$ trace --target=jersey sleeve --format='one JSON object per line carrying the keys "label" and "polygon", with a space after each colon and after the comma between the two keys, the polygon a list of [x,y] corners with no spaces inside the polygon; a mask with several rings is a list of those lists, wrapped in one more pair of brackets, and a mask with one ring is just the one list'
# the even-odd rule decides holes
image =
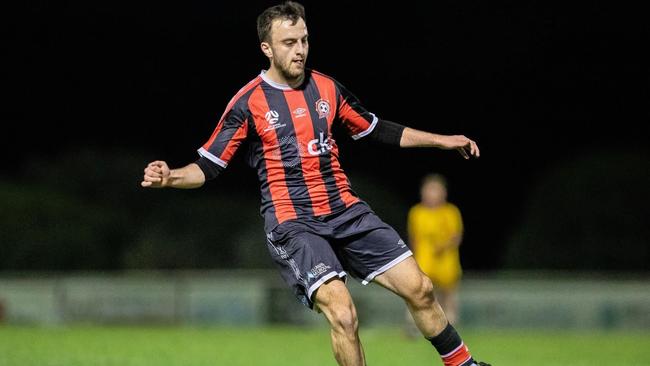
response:
{"label": "jersey sleeve", "polygon": [[248,113],[246,109],[240,108],[236,105],[229,106],[216,127],[208,141],[198,150],[199,155],[222,168],[226,168],[238,148],[246,138],[248,133]]}
{"label": "jersey sleeve", "polygon": [[340,83],[336,82],[338,105],[337,112],[337,116],[344,128],[353,139],[357,140],[371,133],[377,124],[378,119],[375,115],[364,108],[359,101],[358,98],[351,93],[343,86]]}

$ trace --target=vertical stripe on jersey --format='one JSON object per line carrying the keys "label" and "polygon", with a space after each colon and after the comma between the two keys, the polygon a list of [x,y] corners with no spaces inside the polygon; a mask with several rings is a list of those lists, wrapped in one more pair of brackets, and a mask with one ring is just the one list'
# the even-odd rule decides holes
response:
{"label": "vertical stripe on jersey", "polygon": [[265,232],[279,224],[279,219],[277,216],[275,206],[273,202],[273,196],[270,187],[267,174],[266,161],[264,154],[262,141],[255,127],[255,122],[252,117],[248,119],[249,139],[249,149],[248,164],[256,170],[260,181],[260,188],[262,197],[260,211],[265,219]]}
{"label": "vertical stripe on jersey", "polygon": [[[338,147],[334,143],[330,152],[332,173],[334,178],[334,184],[338,187],[338,191],[341,199],[345,205],[347,207],[359,201],[359,198],[354,195],[350,187],[350,184],[338,160]],[[336,91],[337,89],[334,81],[318,73],[312,72],[312,77],[315,82],[319,95],[324,96],[323,90],[330,90],[333,97],[337,97]],[[335,116],[337,113],[339,100],[336,100],[334,106],[330,100],[330,114],[328,118],[328,124],[331,128]]]}
{"label": "vertical stripe on jersey", "polygon": [[[316,80],[311,76],[307,85],[304,93],[312,123],[314,136],[318,137],[320,132],[323,132],[325,136],[329,136],[331,123],[326,119],[320,119],[316,109],[316,102],[321,99],[321,95],[316,84]],[[345,206],[342,200],[332,169],[331,153],[319,155],[320,172],[327,191],[329,202],[331,208],[336,208]]]}
{"label": "vertical stripe on jersey", "polygon": [[332,168],[334,172],[335,183],[339,189],[341,196],[342,201],[344,202],[346,207],[348,207],[355,203],[359,202],[360,200],[354,193],[351,188],[351,185],[340,164],[338,158],[338,147],[334,144],[332,151]]}
{"label": "vertical stripe on jersey", "polygon": [[[314,215],[319,216],[331,213],[327,190],[322,176],[319,159],[322,155],[316,156],[311,156],[308,145],[306,150],[301,149],[305,146],[301,145],[300,153],[302,172],[304,179],[307,184],[308,193],[311,200]],[[310,104],[308,104],[303,93],[291,90],[289,91],[284,91],[284,96],[287,102],[288,107],[291,112],[291,118],[293,122],[294,131],[299,144],[300,142],[307,143],[311,140],[320,138],[312,123],[313,114],[308,114],[307,110],[311,111]],[[302,114],[297,113],[301,109],[303,110]],[[324,135],[327,136],[327,129]]]}
{"label": "vertical stripe on jersey", "polygon": [[[297,215],[293,203],[282,205],[281,202],[287,200],[291,202],[290,197],[290,193],[287,187],[285,172],[282,161],[273,157],[273,146],[267,146],[262,138],[262,148],[264,156],[266,177],[271,199],[275,208],[275,216],[279,223],[284,221],[297,218]],[[265,100],[263,91],[261,86],[254,90],[252,96],[249,100]],[[268,176],[269,173],[280,175],[278,176]],[[269,110],[268,102],[264,109]],[[250,104],[248,108],[252,109]],[[277,138],[275,142],[277,143]]]}
{"label": "vertical stripe on jersey", "polygon": [[286,123],[286,126],[278,128],[268,132],[276,135],[281,155],[281,161],[278,162],[283,165],[284,171],[285,179],[293,184],[285,185],[289,188],[288,192],[296,212],[300,217],[309,217],[314,216],[314,212],[312,208],[309,192],[302,173],[301,154],[299,143],[291,120],[291,112],[283,91],[268,87],[262,86],[269,110],[274,110],[279,114],[280,118],[279,123]]}
{"label": "vertical stripe on jersey", "polygon": [[335,87],[337,88],[337,101],[338,105],[337,112],[344,126],[355,140],[360,138],[371,132],[375,126],[377,119],[374,115],[366,110],[355,96],[339,83],[335,83]]}

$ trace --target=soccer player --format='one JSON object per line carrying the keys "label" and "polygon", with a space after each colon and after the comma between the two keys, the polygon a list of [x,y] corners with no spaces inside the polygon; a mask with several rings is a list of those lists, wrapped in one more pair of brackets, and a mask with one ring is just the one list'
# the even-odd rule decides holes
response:
{"label": "soccer player", "polygon": [[258,172],[262,197],[261,213],[264,218],[268,249],[283,278],[303,304],[324,314],[331,327],[331,340],[335,358],[340,365],[351,366],[365,365],[363,349],[359,339],[356,309],[343,280],[349,274],[366,284],[373,281],[403,298],[411,312],[419,329],[438,351],[446,366],[477,365],[456,331],[449,323],[434,296],[432,283],[419,269],[409,249],[393,228],[383,222],[352,190],[338,159],[339,151],[331,131],[336,124],[341,127],[354,139],[367,138],[404,147],[432,147],[457,150],[466,159],[479,156],[479,149],[474,141],[462,135],[441,135],[420,131],[378,118],[364,108],[354,96],[333,78],[306,67],[309,45],[304,6],[294,2],[286,2],[267,9],[257,17],[257,26],[261,49],[270,61],[270,66],[241,89],[228,104],[212,135],[198,151],[200,157],[195,162],[173,170],[163,161],[150,162],[144,170],[143,187],[196,188],[221,174],[243,141],[248,140],[247,162]]}
{"label": "soccer player", "polygon": [[455,325],[458,318],[458,309],[457,290],[462,272],[458,249],[462,239],[463,225],[460,211],[456,205],[447,201],[447,187],[445,178],[438,174],[428,174],[422,181],[420,189],[421,201],[410,209],[408,216],[408,225],[409,241],[413,250],[415,259],[421,269],[431,280],[436,290],[436,296],[449,322]]}

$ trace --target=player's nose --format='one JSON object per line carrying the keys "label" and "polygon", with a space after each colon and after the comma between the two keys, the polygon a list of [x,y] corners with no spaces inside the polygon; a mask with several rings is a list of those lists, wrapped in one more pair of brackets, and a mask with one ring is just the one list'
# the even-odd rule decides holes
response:
{"label": "player's nose", "polygon": [[303,41],[298,41],[296,44],[296,54],[300,55],[304,55],[306,48],[306,43],[302,42]]}

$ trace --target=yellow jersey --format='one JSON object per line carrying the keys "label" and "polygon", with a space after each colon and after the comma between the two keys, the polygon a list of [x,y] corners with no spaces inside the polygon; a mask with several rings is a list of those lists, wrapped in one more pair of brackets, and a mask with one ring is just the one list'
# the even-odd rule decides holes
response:
{"label": "yellow jersey", "polygon": [[441,250],[449,245],[451,241],[462,238],[463,226],[460,210],[453,203],[446,203],[436,208],[430,208],[418,203],[410,209],[408,216],[408,232],[415,258],[423,272],[427,275],[438,288],[449,289],[456,287],[462,273],[459,255],[459,251],[457,246]]}

